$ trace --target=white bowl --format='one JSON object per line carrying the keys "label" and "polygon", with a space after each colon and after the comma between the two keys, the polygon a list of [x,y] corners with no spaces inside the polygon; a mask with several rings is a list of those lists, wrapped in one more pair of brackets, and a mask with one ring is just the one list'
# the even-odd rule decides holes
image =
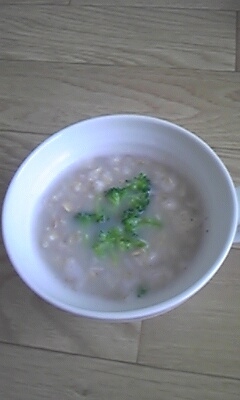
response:
{"label": "white bowl", "polygon": [[[176,307],[190,297],[206,284],[218,269],[229,251],[236,231],[238,209],[235,190],[231,178],[223,164],[212,150],[199,138],[182,128],[168,122],[153,118],[135,115],[116,115],[95,118],[74,124],[53,135],[34,150],[19,168],[10,184],[4,202],[2,218],[2,224],[4,243],[12,264],[25,283],[37,294],[50,303],[69,312],[84,316],[117,321],[148,317],[166,312]],[[70,165],[98,155],[125,152],[135,154],[146,154],[161,159],[163,152],[176,161],[177,165],[181,165],[182,170],[192,177],[201,192],[208,217],[208,232],[199,251],[190,268],[168,287],[156,293],[129,301],[99,300],[92,296],[74,292],[63,285],[52,273],[41,257],[35,241],[36,215],[36,206],[42,194],[55,178]]]}

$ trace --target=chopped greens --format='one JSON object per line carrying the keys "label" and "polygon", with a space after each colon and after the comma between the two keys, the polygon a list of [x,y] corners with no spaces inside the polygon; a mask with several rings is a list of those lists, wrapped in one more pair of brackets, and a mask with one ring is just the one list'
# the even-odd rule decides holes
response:
{"label": "chopped greens", "polygon": [[[74,217],[81,225],[88,225],[93,223],[100,224],[101,229],[93,240],[92,249],[98,257],[107,256],[118,252],[135,251],[133,250],[143,249],[147,246],[146,242],[140,238],[137,229],[143,225],[162,228],[162,222],[156,218],[149,218],[142,216],[150,201],[151,183],[150,179],[145,174],[141,173],[131,180],[126,180],[124,187],[112,187],[103,193],[103,202],[105,201],[105,208],[101,207],[101,211],[92,213],[82,212],[76,213]],[[114,212],[111,218],[106,214],[110,211],[107,206],[108,203],[114,206]],[[140,297],[147,291],[142,288]],[[118,221],[117,226],[116,228],[116,220]],[[108,223],[104,225],[108,220]]]}
{"label": "chopped greens", "polygon": [[119,227],[116,227],[111,229],[106,232],[101,231],[98,236],[94,244],[93,245],[93,249],[97,256],[103,256],[107,254],[110,254],[115,251],[119,251],[136,250],[134,249],[145,247],[146,243],[135,235],[130,235],[123,229]]}
{"label": "chopped greens", "polygon": [[142,217],[140,213],[138,211],[131,208],[132,209],[125,210],[121,221],[123,225],[127,231],[133,231],[139,227],[143,225],[147,225],[151,226],[162,227],[162,223],[159,219],[155,218],[148,218]]}
{"label": "chopped greens", "polygon": [[140,216],[138,210],[136,210],[132,208],[129,209],[124,211],[122,216],[122,220],[121,221],[126,231],[130,232],[134,231],[137,227],[139,223]]}
{"label": "chopped greens", "polygon": [[138,298],[140,298],[145,295],[148,291],[149,290],[145,287],[147,286],[141,285],[137,288],[137,293],[136,293]]}
{"label": "chopped greens", "polygon": [[79,222],[84,224],[88,224],[94,222],[98,223],[103,222],[107,219],[104,214],[98,213],[78,212],[80,213],[75,214],[74,218]]}
{"label": "chopped greens", "polygon": [[126,192],[124,188],[119,188],[113,187],[111,188],[105,192],[105,198],[111,203],[115,206],[118,207],[121,203],[122,200],[125,196]]}
{"label": "chopped greens", "polygon": [[154,227],[152,226],[158,227],[162,227],[163,225],[162,221],[157,218],[140,218],[139,221],[139,225],[148,225]]}
{"label": "chopped greens", "polygon": [[108,189],[105,193],[105,198],[116,207],[120,206],[121,202],[124,200],[126,200],[131,208],[138,209],[139,212],[144,210],[147,206],[149,204],[149,200],[151,184],[150,181],[145,174],[141,173],[136,177],[131,180],[132,181],[127,180],[124,187],[120,188],[121,187],[115,187]]}

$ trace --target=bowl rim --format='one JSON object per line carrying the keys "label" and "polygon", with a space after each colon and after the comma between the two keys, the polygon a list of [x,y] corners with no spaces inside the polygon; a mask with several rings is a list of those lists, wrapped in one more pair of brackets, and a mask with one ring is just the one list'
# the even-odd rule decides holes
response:
{"label": "bowl rim", "polygon": [[191,297],[207,284],[219,268],[227,256],[232,244],[235,234],[237,226],[237,217],[233,223],[229,235],[229,239],[215,264],[212,269],[193,285],[179,295],[161,303],[137,309],[122,311],[93,311],[86,309],[74,307],[55,300],[37,290],[25,276],[21,269],[13,262],[12,251],[9,240],[6,234],[9,214],[7,211],[8,198],[11,196],[11,192],[16,180],[23,169],[27,167],[30,161],[37,156],[38,153],[44,151],[44,148],[73,128],[83,124],[87,124],[91,121],[95,123],[98,120],[117,120],[134,119],[134,120],[152,122],[176,129],[184,134],[190,136],[197,143],[202,146],[213,155],[215,160],[229,184],[229,189],[233,199],[234,208],[233,213],[237,213],[238,206],[234,186],[230,175],[225,165],[208,144],[199,137],[181,126],[161,118],[154,117],[137,114],[114,114],[112,115],[104,115],[81,120],[64,127],[47,138],[42,141],[23,161],[17,169],[10,182],[5,195],[2,208],[2,233],[4,245],[13,267],[21,278],[32,291],[49,303],[65,311],[70,312],[76,315],[104,320],[115,321],[126,321],[140,319],[150,318],[156,315],[160,315],[177,307]]}

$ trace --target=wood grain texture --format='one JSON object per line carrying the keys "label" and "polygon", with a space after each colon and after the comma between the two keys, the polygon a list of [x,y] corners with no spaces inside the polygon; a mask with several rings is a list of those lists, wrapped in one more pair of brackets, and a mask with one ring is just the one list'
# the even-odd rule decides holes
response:
{"label": "wood grain texture", "polygon": [[77,7],[64,7],[30,6],[26,8],[19,6],[2,6],[0,16],[0,59],[17,60],[33,60],[108,65],[128,65],[195,68],[213,70],[235,70],[235,43],[236,13],[204,10],[174,10],[168,11],[160,8],[142,7],[91,7],[87,6]]}
{"label": "wood grain texture", "polygon": [[[79,354],[102,358],[119,360],[131,362],[135,362],[137,357],[139,338],[141,326],[141,322],[125,323],[118,324],[112,323],[106,323],[94,320],[73,316],[67,313],[57,309],[48,304],[32,293],[14,272],[2,250],[2,244],[0,259],[1,263],[0,280],[0,297],[1,301],[0,312],[0,342],[19,344],[32,347],[48,349],[69,353]],[[0,372],[2,365],[0,360]]]}
{"label": "wood grain texture", "polygon": [[[10,137],[13,131],[25,132],[31,134],[50,134],[67,125],[79,120],[96,115],[116,113],[140,113],[160,117],[177,123],[194,132],[208,142],[211,146],[226,149],[239,150],[239,136],[240,116],[239,112],[240,98],[240,77],[239,73],[217,72],[207,72],[191,70],[178,70],[137,67],[102,67],[92,66],[87,68],[77,65],[29,62],[2,62],[1,67],[0,116],[3,141],[9,148],[17,136]],[[19,134],[19,139],[23,145],[25,140]],[[33,141],[38,140],[32,135]]]}
{"label": "wood grain texture", "polygon": [[185,373],[180,373],[172,371],[166,371],[129,364],[85,358],[85,357],[53,353],[32,349],[13,347],[0,344],[1,361],[0,378],[0,394],[2,399],[17,400],[44,400],[53,399],[76,400],[84,399],[95,400],[113,399],[118,400],[126,399],[151,400],[184,400],[189,399],[200,400],[204,399],[211,400],[239,400],[240,381],[226,378],[221,378]]}
{"label": "wood grain texture", "polygon": [[240,378],[240,270],[239,266],[240,250],[232,250],[221,268],[209,284],[190,300],[177,309],[163,316],[143,322],[139,356],[138,362],[144,364],[170,369],[187,371],[231,377]]}
{"label": "wood grain texture", "polygon": [[[197,0],[199,1],[193,0],[148,0],[147,5],[149,7],[158,7],[180,9],[205,9],[214,10],[212,9],[221,10],[240,10],[240,5],[239,0]],[[97,6],[101,5],[116,6],[116,1],[114,0],[70,0],[70,4],[75,6],[92,5]],[[137,7],[142,6],[146,7],[146,0],[127,0],[124,4],[125,7]],[[0,0],[1,1],[8,1],[6,0]]]}

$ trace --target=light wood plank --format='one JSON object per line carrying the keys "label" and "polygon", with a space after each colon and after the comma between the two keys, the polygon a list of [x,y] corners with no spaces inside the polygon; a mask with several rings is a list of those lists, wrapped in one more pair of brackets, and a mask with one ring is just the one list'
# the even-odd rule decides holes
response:
{"label": "light wood plank", "polygon": [[138,65],[170,67],[184,67],[213,70],[235,70],[235,43],[236,13],[204,10],[163,10],[159,8],[143,7],[131,8],[119,7],[66,7],[28,6],[27,13],[25,8],[20,6],[2,6],[0,17],[0,58],[12,60],[28,60],[59,61],[107,65]]}
{"label": "light wood plank", "polygon": [[204,399],[211,400],[239,400],[240,381],[236,380],[168,371],[115,362],[106,361],[70,355],[66,355],[24,348],[13,347],[0,344],[1,357],[0,362],[0,389],[1,399],[22,400],[55,399],[74,400],[87,398],[91,400],[100,400],[111,399],[120,400],[124,399],[153,400],[182,400],[191,399],[200,400]]}
{"label": "light wood plank", "polygon": [[240,148],[238,147],[235,149],[231,149],[227,148],[225,149],[220,149],[222,148],[212,146],[213,150],[216,152],[227,168],[231,175],[235,184],[235,185],[239,186],[240,184]]}
{"label": "light wood plank", "polygon": [[29,154],[33,149],[46,139],[49,135],[44,133],[38,134],[34,133],[7,131],[0,131],[0,141],[2,150],[0,154],[1,154],[1,158],[0,167],[2,172],[7,171],[10,177],[22,162]]}
{"label": "light wood plank", "polygon": [[[0,131],[0,142],[1,146],[0,155],[1,155],[0,168],[1,173],[0,176],[0,207],[2,207],[4,197],[7,190],[8,185],[14,174],[17,169],[23,161],[35,147],[43,141],[48,135],[44,134],[36,134],[21,132],[6,132]],[[5,257],[5,252],[0,250],[0,258],[1,256]]]}
{"label": "light wood plank", "polygon": [[177,123],[191,130],[204,139],[212,146],[239,150],[239,129],[240,121],[239,112],[240,96],[239,87],[240,77],[239,73],[217,72],[207,72],[191,70],[178,70],[137,67],[87,67],[76,65],[29,62],[1,62],[0,90],[0,114],[2,131],[9,131],[9,138],[10,142],[6,142],[8,133],[4,133],[5,143],[11,148],[11,131],[50,134],[67,125],[79,120],[96,115],[118,113],[138,113],[157,116]]}
{"label": "light wood plank", "polygon": [[[240,10],[240,5],[239,0],[197,0],[199,1],[193,0],[148,0],[147,5],[151,7],[176,8],[175,9],[207,9],[214,10],[212,9],[221,10]],[[117,1],[113,0],[89,0],[91,1],[83,0],[71,0],[71,5],[79,6],[88,5],[93,5],[97,6],[102,5],[106,5],[115,7]],[[146,6],[146,0],[128,0],[124,2],[124,7],[139,6]]]}
{"label": "light wood plank", "polygon": [[42,300],[32,293],[21,280],[17,276],[10,265],[3,251],[3,245],[1,244],[1,250],[0,259],[1,263],[0,280],[0,296],[1,300],[0,313],[0,342],[15,343],[33,347],[56,350],[68,353],[73,353],[108,359],[113,359],[125,361],[135,362],[137,357],[138,345],[141,326],[140,322],[114,324],[116,323],[106,323],[99,321],[74,316],[53,307]]}
{"label": "light wood plank", "polygon": [[[123,112],[130,112],[154,115],[178,123],[194,132],[201,137],[215,149],[227,166],[236,184],[240,185],[240,170],[239,155],[240,151],[239,136],[239,106],[240,98],[238,89],[239,75],[230,73],[205,73],[194,71],[179,71],[138,68],[103,68],[94,67],[86,69],[78,66],[59,66],[22,62],[24,63],[3,63],[2,75],[0,79],[1,86],[0,101],[1,127],[10,130],[1,132],[0,136],[4,150],[2,156],[1,196],[5,191],[9,180],[18,166],[34,147],[50,134],[64,126],[77,120],[100,114]],[[14,132],[17,128],[21,132]],[[14,79],[14,91],[12,85]]]}
{"label": "light wood plank", "polygon": [[138,362],[145,364],[165,368],[207,374],[213,374],[231,377],[240,378],[240,271],[239,264],[240,250],[231,250],[230,254],[222,267],[209,284],[190,300],[177,309],[163,316],[143,322],[139,357]]}

